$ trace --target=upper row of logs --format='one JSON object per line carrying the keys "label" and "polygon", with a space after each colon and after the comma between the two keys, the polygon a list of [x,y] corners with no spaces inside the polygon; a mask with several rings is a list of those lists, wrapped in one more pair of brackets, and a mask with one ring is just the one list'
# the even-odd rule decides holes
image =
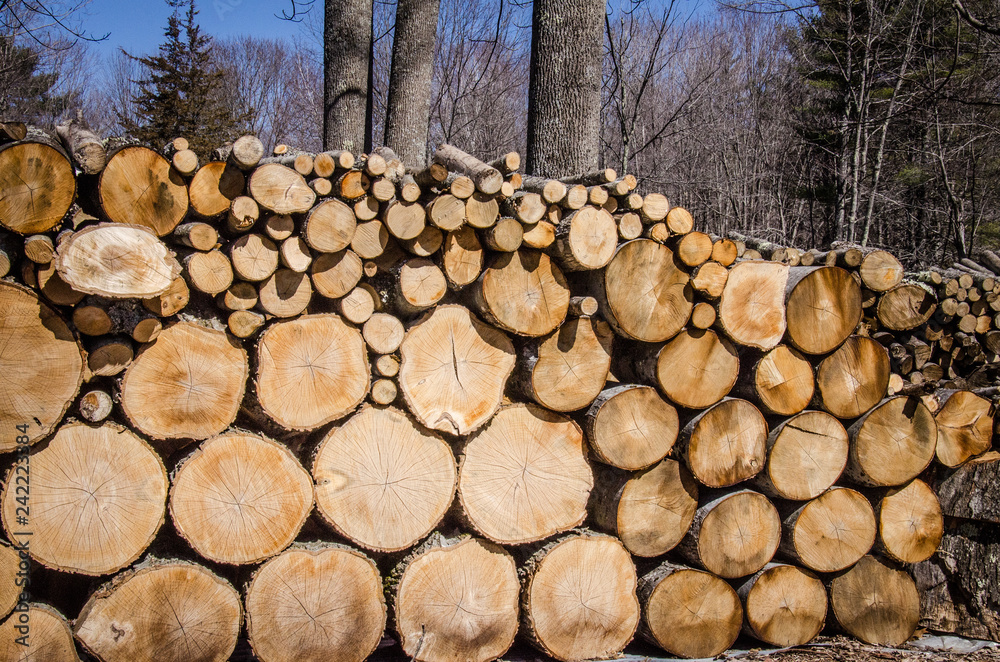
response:
{"label": "upper row of logs", "polygon": [[[521,176],[515,152],[488,164],[445,144],[428,167],[408,172],[390,151],[305,153],[280,146],[267,158],[259,139],[245,135],[202,165],[180,137],[159,151],[140,145],[102,141],[71,121],[54,137],[0,122],[0,222],[3,226],[0,287],[1,451],[14,450],[13,426],[46,447],[32,456],[33,495],[60,503],[33,519],[32,558],[59,571],[101,576],[125,569],[108,588],[93,592],[76,623],[76,638],[104,660],[141,658],[117,635],[130,612],[168,613],[156,600],[188,581],[226,589],[224,625],[204,627],[224,656],[242,606],[232,586],[196,565],[136,562],[168,516],[192,556],[234,566],[264,563],[246,594],[247,628],[257,654],[276,660],[296,649],[280,638],[299,629],[272,605],[279,597],[318,601],[313,586],[338,574],[308,564],[356,564],[378,589],[388,559],[400,566],[386,580],[403,649],[414,658],[431,659],[430,619],[400,610],[406,571],[436,548],[462,545],[433,538],[404,561],[398,558],[445,521],[479,537],[462,548],[478,572],[454,571],[470,588],[488,558],[501,567],[491,586],[505,597],[493,616],[515,620],[480,650],[475,626],[450,637],[465,655],[491,659],[511,645],[520,608],[523,632],[543,651],[565,661],[613,655],[636,633],[680,656],[716,655],[734,642],[746,612],[748,633],[778,646],[808,640],[824,626],[828,580],[833,616],[849,632],[870,641],[899,644],[917,627],[913,581],[893,565],[927,559],[940,541],[941,517],[933,491],[919,478],[933,460],[954,467],[991,447],[994,391],[961,390],[996,365],[997,332],[978,323],[997,300],[995,278],[929,272],[908,277],[892,254],[850,247],[800,255],[795,266],[750,237],[695,232],[691,214],[608,169],[559,181]],[[770,584],[805,608],[760,624],[747,595]],[[385,563],[379,569],[364,555],[299,537],[313,508],[325,525]],[[15,533],[16,492],[4,489],[2,516],[8,539]],[[102,495],[102,509],[67,500],[81,485]],[[373,601],[371,646],[385,623],[385,604]],[[635,558],[663,562],[637,582]],[[617,537],[581,532],[552,538],[585,522]],[[69,410],[89,421],[100,426],[63,422]],[[514,555],[524,582],[518,607]],[[275,589],[254,596],[271,571]],[[765,566],[775,553],[793,565]],[[712,605],[689,602],[708,590]]]}

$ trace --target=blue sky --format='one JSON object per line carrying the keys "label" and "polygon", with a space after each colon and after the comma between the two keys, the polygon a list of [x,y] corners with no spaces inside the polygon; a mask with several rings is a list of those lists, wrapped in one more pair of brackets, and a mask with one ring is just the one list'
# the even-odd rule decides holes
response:
{"label": "blue sky", "polygon": [[[163,33],[171,8],[162,0],[92,0],[80,19],[84,31],[98,37],[110,32],[106,40],[92,45],[92,50],[103,56],[111,55],[120,47],[134,54],[152,53],[163,39]],[[199,11],[198,21],[203,31],[216,37],[250,34],[257,36],[301,38],[304,27],[300,24],[279,19],[274,15],[292,9],[290,0],[199,0],[196,5]],[[318,14],[322,14],[322,0],[316,0],[311,11]]]}

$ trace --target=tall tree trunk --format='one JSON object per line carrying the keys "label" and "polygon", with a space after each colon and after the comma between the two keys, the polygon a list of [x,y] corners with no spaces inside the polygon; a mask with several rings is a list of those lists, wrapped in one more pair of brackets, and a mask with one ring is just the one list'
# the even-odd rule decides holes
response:
{"label": "tall tree trunk", "polygon": [[530,75],[527,152],[527,172],[531,174],[553,177],[566,176],[597,170],[599,163],[600,129],[600,95],[605,2],[601,0],[539,0],[534,3]]}
{"label": "tall tree trunk", "polygon": [[426,163],[426,147],[429,123],[434,50],[440,0],[399,0],[397,7],[385,126],[385,144],[396,152],[405,165],[422,168]]}
{"label": "tall tree trunk", "polygon": [[371,42],[372,0],[327,0],[325,4],[324,45],[324,125],[323,142],[325,150],[344,149],[354,152],[361,152],[365,146],[369,67]]}

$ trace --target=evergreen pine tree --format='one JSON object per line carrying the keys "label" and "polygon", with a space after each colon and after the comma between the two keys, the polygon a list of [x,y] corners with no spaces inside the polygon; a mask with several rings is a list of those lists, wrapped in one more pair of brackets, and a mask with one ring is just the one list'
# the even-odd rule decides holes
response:
{"label": "evergreen pine tree", "polygon": [[210,59],[211,37],[202,33],[195,19],[198,13],[194,0],[165,0],[173,9],[164,33],[166,40],[160,45],[158,54],[149,56],[128,56],[144,66],[147,75],[136,82],[141,88],[134,100],[137,105],[139,120],[133,124],[125,118],[120,118],[130,133],[139,140],[158,146],[178,136],[186,137],[194,151],[204,158],[214,148],[234,139],[243,131],[248,119],[226,104],[221,93],[225,72],[212,66]]}
{"label": "evergreen pine tree", "polygon": [[20,44],[14,36],[0,34],[0,118],[42,123],[57,115],[73,104],[78,102],[78,95],[73,93],[55,93],[54,89],[58,80],[57,72],[45,66],[37,48]]}

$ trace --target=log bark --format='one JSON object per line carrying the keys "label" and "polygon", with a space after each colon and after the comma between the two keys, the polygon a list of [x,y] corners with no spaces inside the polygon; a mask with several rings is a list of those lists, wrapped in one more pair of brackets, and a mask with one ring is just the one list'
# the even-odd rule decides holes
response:
{"label": "log bark", "polygon": [[323,150],[344,150],[355,153],[369,151],[371,134],[370,83],[373,30],[372,25],[373,5],[371,0],[352,0],[348,2],[329,2],[325,4],[323,50],[324,63]]}
{"label": "log bark", "polygon": [[241,402],[248,373],[246,352],[230,340],[224,332],[211,329],[189,322],[179,322],[165,329],[154,344],[145,347],[126,372],[121,383],[121,406],[129,420],[143,433],[154,439],[205,439],[220,433],[234,421]]}
{"label": "log bark", "polygon": [[178,532],[200,556],[215,562],[240,565],[260,562],[280,552],[294,540],[312,509],[313,491],[310,476],[286,446],[254,434],[236,431],[211,438],[198,446],[194,452],[180,462],[174,471],[170,499],[171,517]]}
{"label": "log bark", "polygon": [[588,440],[595,460],[621,469],[633,471],[646,468],[662,460],[671,450],[677,438],[679,426],[676,409],[660,397],[653,387],[638,385],[616,385],[602,391],[587,411],[585,420]]}
{"label": "log bark", "polygon": [[[45,232],[55,227],[69,210],[76,196],[77,186],[72,164],[61,150],[46,143],[29,140],[0,146],[0,189],[5,193],[0,200],[0,222],[4,227],[24,235]],[[34,191],[45,191],[48,195],[34,195]]]}
{"label": "log bark", "polygon": [[927,560],[937,551],[944,533],[944,520],[937,494],[924,482],[916,478],[903,486],[878,491],[870,496],[878,524],[878,550],[897,562],[914,564]]}
{"label": "log bark", "polygon": [[197,651],[199,660],[226,661],[235,649],[242,622],[242,607],[239,594],[229,583],[203,567],[190,562],[147,560],[118,576],[91,595],[74,624],[74,634],[88,651],[103,660],[191,660],[192,651]]}
{"label": "log bark", "polygon": [[751,478],[763,469],[766,459],[767,424],[761,414],[749,401],[733,398],[727,398],[698,414],[682,428],[677,441],[678,451],[697,480],[708,487],[726,487]]}
{"label": "log bark", "polygon": [[447,144],[443,144],[438,146],[434,156],[434,161],[448,168],[448,170],[461,173],[470,177],[479,191],[488,195],[492,195],[498,192],[503,181],[503,176],[498,170],[486,164],[474,157],[453,146]]}
{"label": "log bark", "polygon": [[[35,560],[50,568],[89,575],[113,573],[135,561],[150,543],[163,522],[168,485],[166,469],[154,450],[129,430],[114,424],[92,427],[82,423],[70,423],[60,427],[45,448],[30,456],[30,485],[25,465],[17,464],[9,471],[2,497],[4,527],[9,540],[19,540],[17,534],[26,527],[18,523],[18,516],[29,511],[29,507],[20,505],[30,489],[30,553]],[[65,544],[66,522],[71,522],[76,535],[72,545]],[[87,497],[79,497],[81,490]]]}
{"label": "log bark", "polygon": [[830,580],[829,589],[831,613],[840,627],[850,635],[870,644],[898,646],[910,638],[917,626],[919,619],[920,598],[913,581],[907,573],[874,556],[865,556],[848,571]]}
{"label": "log bark", "polygon": [[411,659],[426,662],[450,662],[454,660],[473,662],[488,662],[504,654],[513,643],[518,626],[519,583],[514,561],[509,553],[497,545],[474,538],[447,539],[436,533],[397,566],[390,580],[395,629],[403,650]]}
{"label": "log bark", "polygon": [[[254,574],[246,590],[247,633],[254,652],[261,660],[316,662],[333,658],[347,662],[363,662],[377,647],[382,636],[386,620],[386,608],[379,571],[373,561],[358,551],[332,543],[299,543],[263,564]],[[331,609],[330,596],[336,596],[337,604]]]}
{"label": "log bark", "polygon": [[808,354],[826,354],[841,345],[856,328],[861,319],[861,290],[854,278],[846,271],[837,267],[792,267],[789,272],[785,298],[787,333],[789,342],[797,349]]}
{"label": "log bark", "polygon": [[455,459],[450,448],[441,438],[398,410],[365,405],[341,426],[328,433],[319,444],[313,460],[312,472],[316,485],[316,500],[319,513],[339,533],[365,548],[380,552],[399,551],[409,547],[428,534],[441,520],[454,498],[456,482]]}
{"label": "log bark", "polygon": [[168,160],[153,150],[139,146],[129,146],[119,150],[108,158],[107,164],[100,174],[98,185],[98,202],[105,215],[113,222],[140,225],[151,229],[160,237],[172,232],[185,216],[189,207],[189,198],[186,184],[180,174],[172,168]]}
{"label": "log bark", "polygon": [[665,561],[639,579],[638,592],[643,608],[643,619],[639,632],[645,640],[674,655],[686,658],[714,658],[732,646],[740,633],[743,614],[739,596],[728,583],[710,573]]}
{"label": "log bark", "polygon": [[66,119],[54,128],[63,145],[74,161],[84,174],[91,175],[99,173],[105,166],[107,155],[103,142],[99,136],[90,129],[79,114],[74,118]]}
{"label": "log bark", "polygon": [[876,487],[902,485],[919,475],[933,461],[937,439],[937,425],[929,409],[916,397],[897,396],[886,399],[858,419],[848,430],[851,441],[850,451],[845,476],[861,485]]}
{"label": "log bark", "polygon": [[570,296],[568,284],[562,272],[545,254],[530,250],[520,250],[515,252],[500,254],[478,279],[473,292],[473,301],[480,314],[489,322],[508,332],[531,337],[543,336],[555,330],[566,319]]}
{"label": "log bark", "polygon": [[580,532],[557,539],[534,554],[523,569],[521,608],[523,630],[531,643],[545,654],[564,662],[581,662],[585,660],[614,657],[630,642],[637,628],[640,617],[640,606],[636,595],[637,579],[635,568],[627,552],[618,540],[602,534]]}
{"label": "log bark", "polygon": [[800,501],[816,498],[834,484],[846,466],[849,442],[847,432],[839,421],[828,413],[817,411],[805,411],[779,423],[770,433],[767,440],[767,462],[764,470],[754,477],[753,485],[767,496]]}
{"label": "log bark", "polygon": [[878,342],[864,336],[851,336],[840,348],[822,361],[816,370],[817,406],[844,420],[856,418],[875,406],[886,395],[889,376],[889,355]]}
{"label": "log bark", "polygon": [[873,510],[867,499],[856,491],[842,487],[834,487],[804,504],[794,503],[783,504],[781,511],[783,534],[779,552],[796,563],[818,572],[838,572],[855,564],[871,549],[876,537],[877,526]]}
{"label": "log bark", "polygon": [[786,265],[761,261],[746,261],[736,265],[731,269],[719,303],[718,324],[732,340],[739,344],[768,351],[780,342],[786,331],[785,302],[785,292],[789,269]]}
{"label": "log bark", "polygon": [[551,412],[532,404],[515,404],[504,408],[479,432],[475,434],[461,450],[458,492],[463,515],[476,530],[493,541],[505,544],[519,544],[537,541],[581,524],[585,518],[587,501],[593,485],[592,472],[587,462],[582,431],[576,423],[562,415]]}
{"label": "log bark", "polygon": [[772,646],[787,647],[804,645],[816,637],[823,628],[827,613],[827,593],[822,581],[812,572],[791,565],[771,563],[737,588],[743,604],[745,617],[743,631],[747,634]]}

